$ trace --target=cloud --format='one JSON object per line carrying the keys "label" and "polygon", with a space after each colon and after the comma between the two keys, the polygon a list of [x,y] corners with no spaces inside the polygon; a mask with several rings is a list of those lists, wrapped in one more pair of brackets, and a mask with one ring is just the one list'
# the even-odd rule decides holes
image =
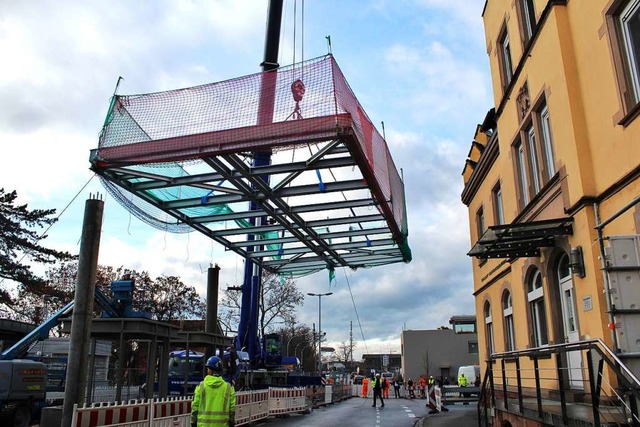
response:
{"label": "cloud", "polygon": [[466,120],[472,114],[477,116],[477,120],[481,120],[483,111],[486,110],[487,94],[485,85],[486,77],[476,65],[467,59],[457,56],[440,42],[434,41],[421,48],[398,44],[388,47],[385,56],[388,70],[391,76],[399,99],[406,104],[414,122],[419,125],[427,125],[441,128],[438,124]]}

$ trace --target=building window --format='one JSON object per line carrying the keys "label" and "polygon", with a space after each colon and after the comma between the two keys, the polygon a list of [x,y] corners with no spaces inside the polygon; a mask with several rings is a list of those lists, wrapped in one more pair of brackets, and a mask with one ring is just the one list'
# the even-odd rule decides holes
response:
{"label": "building window", "polygon": [[526,159],[523,145],[521,141],[517,141],[514,146],[514,150],[516,154],[516,168],[517,172],[518,180],[519,193],[521,201],[521,208],[525,207],[530,201],[529,189],[528,176],[526,165]]}
{"label": "building window", "polygon": [[511,294],[509,291],[505,291],[503,296],[502,303],[504,322],[505,347],[505,351],[513,351],[516,349],[515,344],[515,332],[513,316],[513,312]]}
{"label": "building window", "polygon": [[478,238],[479,240],[484,233],[485,229],[485,220],[484,216],[483,207],[479,208],[476,214],[476,224],[477,228]]}
{"label": "building window", "polygon": [[498,183],[492,191],[492,196],[494,208],[495,224],[498,225],[505,223],[504,214],[504,210],[502,194],[500,183]]}
{"label": "building window", "polygon": [[537,194],[540,190],[540,170],[538,165],[536,143],[536,133],[534,129],[533,124],[525,131],[527,140],[527,157],[529,162],[532,190],[532,194]]}
{"label": "building window", "polygon": [[486,346],[488,355],[494,354],[493,330],[492,318],[491,313],[491,306],[489,301],[486,301],[484,305],[485,331],[486,329]]}
{"label": "building window", "polygon": [[529,305],[531,320],[531,326],[533,334],[533,347],[539,347],[548,344],[548,336],[544,297],[544,293],[542,283],[542,277],[540,271],[536,269],[536,270],[531,276],[528,282],[528,292],[527,297]]}
{"label": "building window", "polygon": [[551,132],[549,111],[543,99],[526,119],[524,128],[520,131],[520,137],[514,144],[515,167],[519,186],[520,205],[522,209],[540,192],[542,187],[556,174],[553,144]]}
{"label": "building window", "polygon": [[632,0],[627,2],[626,6],[622,9],[618,17],[618,21],[620,32],[621,49],[626,61],[629,83],[629,96],[631,101],[635,104],[640,100],[640,0]]}
{"label": "building window", "polygon": [[540,138],[544,156],[545,172],[545,179],[547,181],[553,177],[556,171],[552,138],[551,132],[549,112],[546,104],[543,104],[538,113],[538,119],[540,123]]}
{"label": "building window", "polygon": [[475,322],[473,323],[457,323],[453,325],[453,329],[456,334],[472,333],[476,333],[476,327]]}
{"label": "building window", "polygon": [[510,50],[510,42],[508,33],[505,26],[503,29],[499,38],[498,47],[499,45],[499,59],[501,70],[502,82],[504,89],[508,86],[512,80],[513,74],[512,62]]}
{"label": "building window", "polygon": [[468,344],[468,353],[471,354],[478,354],[478,342],[476,341],[469,341]]}
{"label": "building window", "polygon": [[519,0],[519,7],[518,9],[521,23],[523,40],[523,45],[527,45],[531,39],[535,30],[536,26],[536,20],[534,6],[534,0]]}

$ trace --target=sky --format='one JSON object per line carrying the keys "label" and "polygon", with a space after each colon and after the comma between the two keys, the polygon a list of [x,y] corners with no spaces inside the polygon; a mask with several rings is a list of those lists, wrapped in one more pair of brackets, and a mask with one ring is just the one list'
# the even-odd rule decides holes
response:
{"label": "sky", "polygon": [[[207,266],[220,265],[220,287],[241,285],[243,259],[197,233],[170,234],[156,230],[132,216],[110,197],[89,168],[89,151],[98,146],[98,136],[119,76],[123,77],[118,94],[149,93],[210,83],[259,72],[263,56],[268,0],[126,0],[69,2],[34,0],[26,2],[0,1],[0,145],[0,188],[18,191],[19,203],[27,203],[30,209],[55,209],[59,218],[42,245],[78,254],[85,201],[98,193],[105,201],[99,264],[150,272],[150,276],[175,275],[205,295]],[[326,271],[296,280],[302,293],[334,293],[322,299],[321,323],[330,347],[349,340],[352,321],[355,359],[364,353],[400,353],[401,330],[434,329],[447,324],[452,315],[475,314],[473,291],[467,209],[460,200],[463,184],[461,173],[477,126],[492,106],[490,76],[481,16],[484,0],[296,0],[285,0],[280,49],[280,66],[327,54],[329,49],[326,36],[330,36],[331,51],[359,101],[379,131],[384,121],[387,145],[404,179],[412,262],[360,270],[339,269],[331,286]],[[318,322],[318,297],[307,297],[298,311],[298,321],[307,325]]]}

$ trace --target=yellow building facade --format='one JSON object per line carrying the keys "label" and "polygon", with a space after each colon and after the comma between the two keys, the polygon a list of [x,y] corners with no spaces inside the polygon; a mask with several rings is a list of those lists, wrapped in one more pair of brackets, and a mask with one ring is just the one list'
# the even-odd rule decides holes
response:
{"label": "yellow building facade", "polygon": [[[490,359],[494,384],[505,396],[522,388],[547,398],[557,390],[594,399],[595,378],[608,379],[614,388],[617,375],[606,366],[597,370],[598,358],[623,362],[626,377],[640,376],[640,148],[640,0],[486,0],[483,12],[487,50],[491,71],[494,105],[476,130],[462,174],[464,182],[462,201],[468,208],[477,318],[480,362],[485,373]],[[600,339],[592,355],[586,342]],[[555,374],[535,377],[546,369]],[[539,410],[534,418],[543,418]]]}

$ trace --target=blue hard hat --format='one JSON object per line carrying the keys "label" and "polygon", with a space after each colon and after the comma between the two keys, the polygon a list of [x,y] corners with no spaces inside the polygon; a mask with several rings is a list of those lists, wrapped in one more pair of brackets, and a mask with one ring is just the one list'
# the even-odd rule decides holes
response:
{"label": "blue hard hat", "polygon": [[223,365],[221,359],[217,356],[211,356],[211,357],[207,359],[205,366],[210,369],[221,372],[223,369]]}

